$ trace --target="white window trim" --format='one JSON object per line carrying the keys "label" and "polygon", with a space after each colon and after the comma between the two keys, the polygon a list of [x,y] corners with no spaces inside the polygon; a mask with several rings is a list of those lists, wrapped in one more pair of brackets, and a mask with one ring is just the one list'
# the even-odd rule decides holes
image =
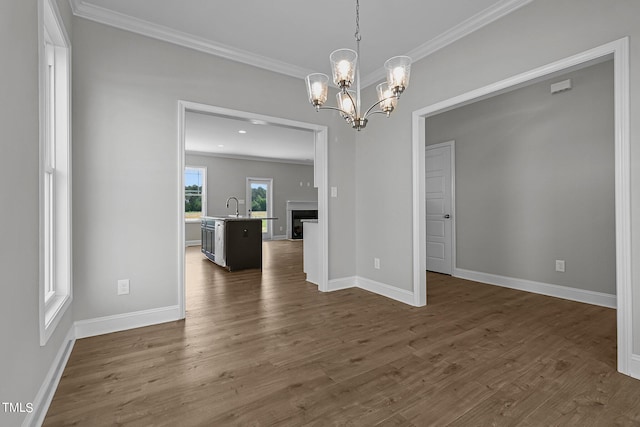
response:
{"label": "white window trim", "polygon": [[[207,216],[207,189],[208,185],[207,176],[207,166],[185,165],[183,176],[187,169],[196,169],[201,171],[202,175],[202,216]],[[185,218],[185,223],[200,223],[201,220],[193,218],[189,219]],[[185,186],[183,184],[183,193]],[[183,213],[184,216],[184,210]]]}
{"label": "white window trim", "polygon": [[[71,45],[55,0],[38,0],[39,22],[39,130],[40,152],[40,213],[39,226],[40,232],[39,265],[39,315],[40,345],[44,346],[55,330],[62,317],[71,305],[72,297],[72,246],[71,159]],[[48,68],[51,64],[54,68],[53,81],[55,85],[55,95],[48,90],[51,86],[49,82],[50,76]],[[52,151],[49,139],[52,132],[55,136],[55,142]],[[49,108],[49,101],[53,95],[54,111]],[[50,210],[50,215],[45,215],[45,209]],[[50,127],[52,121],[55,127]],[[46,218],[53,218],[50,222]]]}

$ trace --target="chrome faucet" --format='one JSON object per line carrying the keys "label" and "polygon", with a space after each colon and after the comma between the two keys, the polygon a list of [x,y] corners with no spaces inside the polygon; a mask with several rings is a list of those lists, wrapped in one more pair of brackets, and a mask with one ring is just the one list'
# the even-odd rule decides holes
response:
{"label": "chrome faucet", "polygon": [[226,202],[226,207],[229,208],[229,204],[230,200],[235,200],[236,204],[236,209],[235,216],[238,217],[239,217],[239,213],[238,206],[239,203],[237,198],[232,196],[233,197],[229,197]]}

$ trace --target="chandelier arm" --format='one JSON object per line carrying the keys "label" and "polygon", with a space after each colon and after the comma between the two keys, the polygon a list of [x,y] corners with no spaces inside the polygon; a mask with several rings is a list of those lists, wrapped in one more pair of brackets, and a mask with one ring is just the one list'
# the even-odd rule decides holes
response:
{"label": "chandelier arm", "polygon": [[355,101],[349,92],[350,91],[346,91],[347,96],[349,97],[354,107],[354,115],[346,113],[350,116],[354,118],[359,116],[360,110],[359,112],[359,107],[356,100]]}
{"label": "chandelier arm", "polygon": [[392,96],[390,97],[384,98],[375,103],[369,107],[369,108],[365,113],[363,117],[363,118],[367,118],[370,114],[381,113],[387,114],[387,112],[381,111],[377,111],[371,112],[372,110],[383,102],[394,98],[399,98],[396,96]]}
{"label": "chandelier arm", "polygon": [[317,110],[333,110],[338,111],[348,116],[353,120],[355,120],[355,116],[339,108],[330,106],[320,106],[322,107],[317,107]]}
{"label": "chandelier arm", "polygon": [[[391,112],[387,112],[389,113],[383,111],[377,110],[378,111],[374,111],[369,114],[369,116],[373,115],[374,114],[384,114],[388,116],[389,116]],[[368,117],[367,115],[365,118]]]}

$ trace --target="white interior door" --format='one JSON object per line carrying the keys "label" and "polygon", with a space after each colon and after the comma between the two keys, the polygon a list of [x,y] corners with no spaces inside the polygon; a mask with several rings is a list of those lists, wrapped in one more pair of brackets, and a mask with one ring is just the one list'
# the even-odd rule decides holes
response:
{"label": "white interior door", "polygon": [[426,194],[426,258],[427,270],[451,275],[453,264],[453,176],[454,141],[449,142],[426,147],[425,172],[426,180],[425,184]]}

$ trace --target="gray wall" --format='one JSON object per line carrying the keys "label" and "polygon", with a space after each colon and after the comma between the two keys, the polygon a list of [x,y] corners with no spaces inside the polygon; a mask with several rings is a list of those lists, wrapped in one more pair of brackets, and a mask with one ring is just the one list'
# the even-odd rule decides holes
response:
{"label": "gray wall", "polygon": [[[631,37],[630,52],[632,254],[634,353],[640,353],[640,212],[640,122],[635,119],[640,103],[640,51],[639,2],[627,0],[538,0],[414,64],[410,86],[391,119],[373,118],[365,131],[354,134],[338,116],[327,113],[317,114],[307,105],[303,82],[73,17],[73,76],[74,318],[79,320],[177,304],[179,206],[177,197],[180,168],[177,162],[177,99],[182,99],[329,126],[329,185],[339,187],[339,198],[329,200],[330,242],[330,279],[357,275],[403,289],[412,289],[411,174],[411,113],[418,109],[625,36]],[[32,401],[72,321],[67,314],[46,347],[38,346],[38,229],[15,225],[38,223],[37,9],[35,0],[7,0],[0,3],[0,44],[3,54],[0,125],[3,131],[0,177],[1,195],[21,205],[20,211],[3,202],[0,217],[2,241],[0,259],[4,295],[0,303],[0,364],[4,369],[0,389],[1,400]],[[117,278],[131,277],[131,295],[125,298],[114,295]],[[66,20],[70,21],[67,1],[58,1]],[[2,414],[2,424],[17,425],[20,421]],[[373,103],[375,90],[368,87],[364,98]],[[372,268],[375,256],[382,258],[380,271]],[[238,84],[222,85],[231,75]],[[245,93],[261,93],[265,96],[253,99]],[[21,192],[14,190],[19,175]],[[274,112],[273,99],[278,100],[278,110]]]}
{"label": "gray wall", "polygon": [[[235,205],[227,209],[225,203],[228,197],[234,196],[240,199],[246,199],[246,177],[273,178],[273,215],[279,219],[272,221],[274,236],[286,235],[286,200],[303,201],[317,201],[317,189],[313,187],[314,170],[312,165],[304,165],[263,161],[247,160],[187,154],[185,163],[190,166],[207,166],[207,215],[225,215],[234,213]],[[240,205],[240,211],[242,215],[246,214],[246,205]],[[302,188],[299,182],[303,182]]]}
{"label": "gray wall", "polygon": [[[634,84],[640,80],[640,29],[637,19],[640,14],[640,2],[624,0],[537,0],[440,50],[413,65],[410,85],[391,118],[380,123],[372,120],[366,131],[356,134],[356,223],[357,271],[359,276],[410,291],[412,285],[412,227],[411,222],[412,190],[411,112],[468,92],[621,38],[629,35],[630,45],[631,173],[631,240],[632,260],[634,348],[636,354],[640,353],[640,257],[640,179],[640,121],[634,119],[640,107],[640,85]],[[384,253],[380,270],[373,269],[373,258]],[[367,88],[366,100],[374,101],[374,88]],[[380,227],[391,218],[395,227]]]}
{"label": "gray wall", "polygon": [[[613,62],[609,61],[428,118],[426,122],[427,145],[455,139],[456,177],[456,224],[457,268],[607,293],[615,295],[615,234]],[[554,95],[550,94],[550,83],[572,78],[573,90]],[[555,272],[555,259],[566,260],[566,273]]]}
{"label": "gray wall", "polygon": [[[178,180],[182,172],[178,163],[178,99],[329,126],[329,185],[340,187],[340,198],[329,200],[329,278],[353,276],[355,272],[354,190],[354,132],[333,114],[318,114],[307,102],[302,81],[78,18],[74,18],[74,151],[74,240],[76,292],[75,317],[79,320],[176,305],[180,242],[178,238],[179,217]],[[122,277],[131,279],[131,294],[125,297],[116,295],[116,281]],[[261,92],[261,97],[250,96]]]}
{"label": "gray wall", "polygon": [[185,242],[190,242],[201,241],[201,226],[199,222],[195,223],[193,222],[186,222],[185,225]]}
{"label": "gray wall", "polygon": [[[2,55],[2,68],[0,82],[0,127],[2,134],[0,145],[0,237],[0,264],[2,296],[0,300],[0,366],[2,370],[0,382],[0,402],[26,403],[33,402],[65,337],[71,326],[71,310],[64,316],[46,346],[41,347],[39,340],[39,216],[38,51],[38,10],[36,0],[5,0],[0,3],[0,51]],[[26,414],[9,414],[0,409],[0,425],[20,425]],[[60,1],[60,8],[69,33],[71,19],[68,2]]]}

